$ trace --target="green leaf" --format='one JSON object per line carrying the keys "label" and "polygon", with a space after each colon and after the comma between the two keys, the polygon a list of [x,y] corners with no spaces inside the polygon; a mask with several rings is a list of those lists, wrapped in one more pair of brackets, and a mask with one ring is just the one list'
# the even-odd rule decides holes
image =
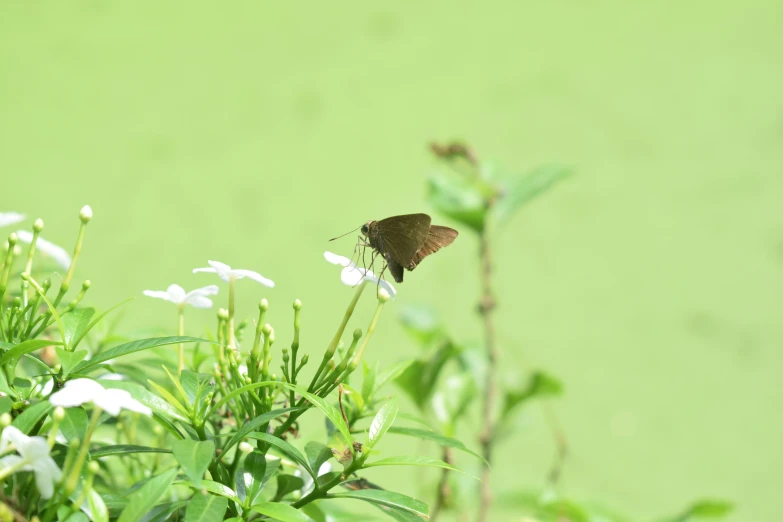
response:
{"label": "green leaf", "polygon": [[378,364],[372,367],[369,366],[365,360],[363,366],[363,377],[361,395],[365,404],[370,404],[375,389],[375,385],[378,368]]}
{"label": "green leaf", "polygon": [[391,433],[415,437],[423,440],[427,440],[435,442],[442,446],[451,447],[470,454],[482,460],[485,460],[479,454],[469,449],[459,440],[444,436],[434,432],[419,429],[402,427],[393,427],[389,429],[389,433]]}
{"label": "green leaf", "polygon": [[11,398],[7,396],[2,396],[4,397],[0,397],[0,414],[9,412],[12,410],[13,402],[14,402]]}
{"label": "green leaf", "polygon": [[241,427],[224,446],[218,460],[220,460],[225,456],[229,449],[239,442],[251,432],[279,416],[292,411],[297,408],[281,408],[283,409],[273,410],[261,415],[245,423]]}
{"label": "green leaf", "polygon": [[194,484],[199,485],[213,458],[215,451],[215,446],[213,441],[195,441],[187,439],[174,441],[172,445],[172,452],[175,458],[179,463],[186,474]]}
{"label": "green leaf", "polygon": [[464,474],[478,480],[478,478],[463,471],[441,460],[426,457],[416,456],[397,456],[363,464],[365,468],[384,466],[413,466],[436,467],[456,471]]}
{"label": "green leaf", "polygon": [[228,505],[228,500],[224,497],[196,491],[187,506],[185,517],[185,522],[210,522],[220,520],[222,521]]}
{"label": "green leaf", "polygon": [[32,339],[21,343],[14,346],[4,353],[0,359],[0,366],[8,364],[12,374],[20,358],[24,355],[48,346],[63,344],[60,342],[42,339]]}
{"label": "green leaf", "polygon": [[302,478],[291,475],[281,474],[277,476],[277,490],[274,501],[278,501],[285,497],[289,493],[299,490],[304,486],[304,482]]}
{"label": "green leaf", "polygon": [[258,432],[253,432],[246,435],[248,438],[252,438],[263,441],[273,446],[287,456],[299,464],[316,480],[317,476],[313,469],[311,468],[309,463],[298,449],[286,441],[270,434]]}
{"label": "green leaf", "polygon": [[387,383],[396,379],[406,371],[414,362],[413,360],[405,360],[393,366],[388,370],[378,375],[376,379],[376,384],[374,392],[376,392],[385,386]]}
{"label": "green leaf", "polygon": [[312,522],[312,520],[306,515],[300,511],[286,504],[270,502],[264,502],[252,506],[250,509],[273,519],[283,522]]}
{"label": "green leaf", "polygon": [[63,378],[67,377],[75,366],[86,358],[88,351],[84,350],[80,350],[71,352],[61,348],[57,347],[55,349],[63,371]]}
{"label": "green leaf", "polygon": [[315,441],[310,441],[305,446],[305,450],[310,468],[317,474],[321,466],[333,456],[331,449],[325,445]]}
{"label": "green leaf", "polygon": [[87,497],[87,501],[91,517],[90,517],[93,522],[109,522],[109,514],[108,509],[99,493],[92,489],[90,489]]}
{"label": "green leaf", "polygon": [[245,491],[245,503],[252,503],[256,498],[260,492],[265,482],[264,479],[266,475],[266,462],[265,455],[258,451],[254,451],[245,457],[243,467],[244,471],[241,476]]}
{"label": "green leaf", "polygon": [[356,499],[393,508],[401,509],[425,518],[428,518],[428,507],[425,503],[402,494],[380,489],[364,489],[337,493],[329,495],[330,498],[349,498]]}
{"label": "green leaf", "polygon": [[428,180],[428,202],[441,213],[478,232],[483,230],[486,217],[486,202],[478,184],[470,180],[435,172]]}
{"label": "green leaf", "polygon": [[369,429],[367,445],[368,449],[372,449],[381,439],[392,425],[396,417],[398,409],[398,402],[395,396],[391,401],[387,402],[378,412],[374,418]]}
{"label": "green leaf", "polygon": [[304,388],[299,386],[295,386],[285,383],[279,383],[287,388],[292,389],[303,397],[321,411],[335,426],[349,444],[353,440],[349,429],[338,408],[328,403],[323,399],[309,392]]}
{"label": "green leaf", "polygon": [[460,374],[449,376],[442,385],[438,387],[438,391],[433,395],[432,402],[440,406],[434,409],[435,417],[446,427],[443,431],[446,433],[453,433],[454,427],[461,416],[466,413],[469,406],[478,396],[475,384],[472,376],[466,373],[460,373]]}
{"label": "green leaf", "polygon": [[[37,281],[34,281],[31,277],[30,281],[33,287],[36,292],[42,299],[46,303],[49,310],[57,323],[58,328],[64,343],[65,337],[65,333],[63,323],[59,313],[57,311],[55,306],[48,299]],[[57,344],[63,344],[62,342]]]}
{"label": "green leaf", "polygon": [[721,500],[701,500],[690,506],[681,520],[688,520],[691,518],[705,518],[718,519],[723,518],[733,511],[734,507],[732,503]]}
{"label": "green leaf", "polygon": [[144,339],[128,342],[104,351],[97,354],[88,361],[84,361],[76,366],[73,371],[84,374],[93,370],[98,367],[101,363],[130,354],[156,347],[180,343],[199,342],[209,342],[202,339],[186,336],[171,336],[164,337]]}
{"label": "green leaf", "polygon": [[422,345],[427,346],[441,334],[441,328],[436,314],[433,308],[427,305],[405,305],[401,308],[400,315],[400,320],[407,333],[408,333]]}
{"label": "green leaf", "polygon": [[95,326],[107,315],[116,309],[125,304],[133,300],[135,298],[130,298],[113,306],[101,313],[96,316],[90,323],[87,327],[76,336],[73,344],[72,349],[76,347],[83,339],[91,329]]}
{"label": "green leaf", "polygon": [[91,319],[95,313],[95,308],[76,308],[61,316],[65,337],[65,344],[68,351],[73,351],[75,347],[75,340],[79,338],[86,332]]}
{"label": "green leaf", "polygon": [[531,377],[527,385],[524,389],[506,392],[501,418],[505,418],[512,409],[533,398],[538,398],[558,396],[562,394],[563,387],[560,381],[551,376],[541,372],[536,372]]}
{"label": "green leaf", "polygon": [[172,450],[136,445],[107,445],[109,446],[104,446],[90,452],[91,458],[94,459],[110,456],[144,453],[172,453]]}
{"label": "green leaf", "polygon": [[551,165],[540,167],[512,182],[501,195],[494,206],[495,217],[500,225],[508,221],[517,210],[536,197],[542,194],[559,182],[572,174],[571,170],[562,166]]}
{"label": "green leaf", "polygon": [[179,510],[186,507],[189,501],[177,501],[175,502],[165,502],[155,506],[142,518],[142,522],[165,522],[171,520],[174,513]]}
{"label": "green leaf", "polygon": [[190,416],[190,410],[184,405],[166,389],[151,380],[147,380],[148,383],[153,389],[159,395],[178,412],[180,417],[187,418]]}
{"label": "green leaf", "polygon": [[215,494],[225,497],[239,504],[242,504],[236,493],[230,488],[220,483],[210,480],[205,479],[201,481],[200,486],[196,486],[192,481],[177,481],[175,484],[190,487],[197,491],[203,489]]}
{"label": "green leaf", "polygon": [[460,348],[448,341],[425,357],[414,362],[396,379],[396,384],[411,397],[420,409],[425,409],[437,383],[439,375],[446,363],[460,353]]}
{"label": "green leaf", "polygon": [[205,399],[208,392],[213,391],[215,387],[214,382],[214,376],[210,374],[199,374],[189,370],[183,370],[180,379],[182,387],[185,392],[189,402],[194,405],[194,409],[198,412]]}
{"label": "green leaf", "polygon": [[129,392],[133,398],[150,408],[155,412],[181,421],[188,422],[189,420],[170,404],[160,397],[138,384],[126,381],[100,380],[100,382],[104,388],[122,389]]}
{"label": "green leaf", "polygon": [[141,487],[128,496],[128,503],[119,518],[117,522],[138,522],[155,504],[166,492],[169,487],[173,482],[177,473],[177,468],[173,468],[165,472],[150,479]]}
{"label": "green leaf", "polygon": [[53,407],[49,401],[42,401],[28,408],[12,421],[12,425],[19,429],[23,434],[29,434],[33,427],[51,411]]}
{"label": "green leaf", "polygon": [[60,426],[60,429],[67,440],[70,441],[73,439],[83,440],[86,433],[88,422],[88,417],[86,412],[81,407],[65,408],[65,415]]}

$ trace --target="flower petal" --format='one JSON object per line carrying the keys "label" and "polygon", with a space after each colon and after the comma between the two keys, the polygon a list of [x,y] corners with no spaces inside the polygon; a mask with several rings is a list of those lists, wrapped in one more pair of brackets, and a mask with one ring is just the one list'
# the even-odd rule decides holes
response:
{"label": "flower petal", "polygon": [[144,290],[143,293],[146,296],[161,299],[168,301],[170,301],[171,300],[169,295],[168,292],[164,291],[160,291]]}
{"label": "flower petal", "polygon": [[66,382],[62,390],[56,392],[49,397],[49,402],[55,406],[70,407],[78,406],[88,402],[92,402],[103,396],[105,389],[98,383],[90,379],[84,378],[80,378]]}
{"label": "flower petal", "polygon": [[186,297],[186,293],[184,289],[180,286],[176,284],[172,284],[167,288],[167,292],[169,296],[170,301],[177,304],[181,304],[185,301]]}
{"label": "flower petal", "polygon": [[208,263],[210,266],[216,269],[218,273],[222,272],[226,273],[231,271],[231,267],[230,266],[218,261],[209,260]]}
{"label": "flower petal", "polygon": [[48,461],[51,461],[51,465],[45,464],[42,462],[38,462],[34,463],[33,468],[35,475],[36,485],[43,499],[48,499],[52,497],[54,492],[54,482],[58,481],[61,477],[62,473],[51,458],[47,456]]}
{"label": "flower petal", "polygon": [[17,449],[26,445],[31,438],[23,433],[17,428],[13,426],[8,426],[3,429],[2,435],[0,435],[0,452],[4,452],[9,444],[13,444]]}
{"label": "flower petal", "polygon": [[107,389],[101,397],[102,398],[94,400],[96,404],[112,416],[117,416],[123,408],[132,411],[144,414],[149,416],[152,413],[150,409],[131,397],[130,393],[124,390],[116,389]]}
{"label": "flower petal", "polygon": [[234,269],[229,274],[235,277],[240,278],[246,277],[255,281],[267,287],[271,288],[275,285],[273,281],[264,277],[260,274],[256,272],[248,270],[242,269]]}
{"label": "flower petal", "polygon": [[195,295],[204,296],[217,295],[219,292],[219,287],[216,285],[209,285],[204,287],[195,289],[187,293],[188,297]]}
{"label": "flower petal", "polygon": [[324,257],[328,262],[333,264],[342,266],[347,267],[351,264],[351,260],[343,256],[338,255],[328,251],[324,252]]}
{"label": "flower petal", "polygon": [[6,212],[4,213],[0,213],[0,226],[6,226],[20,222],[27,218],[25,215],[15,212]]}
{"label": "flower petal", "polygon": [[348,286],[354,287],[360,283],[365,277],[364,270],[354,265],[352,266],[348,266],[341,271],[341,279],[342,283]]}
{"label": "flower petal", "polygon": [[196,308],[202,308],[204,309],[213,307],[213,302],[208,298],[203,296],[195,295],[197,296],[192,296],[187,299],[186,303]]}
{"label": "flower petal", "polygon": [[20,464],[23,460],[21,456],[15,455],[8,455],[0,458],[0,469],[4,469],[16,466]]}

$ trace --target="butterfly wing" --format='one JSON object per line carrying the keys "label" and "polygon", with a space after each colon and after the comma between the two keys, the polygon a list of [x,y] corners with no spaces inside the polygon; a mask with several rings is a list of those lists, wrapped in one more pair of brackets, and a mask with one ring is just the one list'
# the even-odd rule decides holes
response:
{"label": "butterfly wing", "polygon": [[390,255],[387,254],[383,256],[386,261],[388,268],[394,279],[398,283],[403,283],[404,272],[403,267],[394,260]]}
{"label": "butterfly wing", "polygon": [[387,218],[377,222],[377,243],[382,254],[387,254],[402,267],[410,265],[416,254],[428,238],[431,222],[430,216],[423,214],[410,214]]}
{"label": "butterfly wing", "polygon": [[409,270],[412,270],[426,257],[436,252],[440,249],[451,244],[458,236],[458,232],[454,229],[442,226],[432,225],[429,230],[428,235],[424,243],[415,254],[410,263],[405,267]]}

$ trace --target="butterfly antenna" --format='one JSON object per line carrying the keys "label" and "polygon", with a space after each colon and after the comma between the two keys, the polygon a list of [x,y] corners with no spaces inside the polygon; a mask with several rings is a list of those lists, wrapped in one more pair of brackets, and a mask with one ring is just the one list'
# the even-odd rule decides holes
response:
{"label": "butterfly antenna", "polygon": [[334,238],[329,239],[329,241],[333,241],[337,239],[341,238],[358,230],[362,227],[361,226],[346,233],[341,235]]}

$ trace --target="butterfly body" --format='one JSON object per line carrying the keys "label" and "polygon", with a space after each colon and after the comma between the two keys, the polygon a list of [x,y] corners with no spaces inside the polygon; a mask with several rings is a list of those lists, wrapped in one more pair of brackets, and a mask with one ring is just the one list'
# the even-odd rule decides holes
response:
{"label": "butterfly body", "polygon": [[403,282],[404,270],[412,271],[427,256],[452,243],[459,233],[455,229],[431,224],[431,217],[425,214],[410,214],[387,218],[382,220],[368,222],[361,227],[361,233],[365,236],[370,247],[382,256],[396,282]]}

